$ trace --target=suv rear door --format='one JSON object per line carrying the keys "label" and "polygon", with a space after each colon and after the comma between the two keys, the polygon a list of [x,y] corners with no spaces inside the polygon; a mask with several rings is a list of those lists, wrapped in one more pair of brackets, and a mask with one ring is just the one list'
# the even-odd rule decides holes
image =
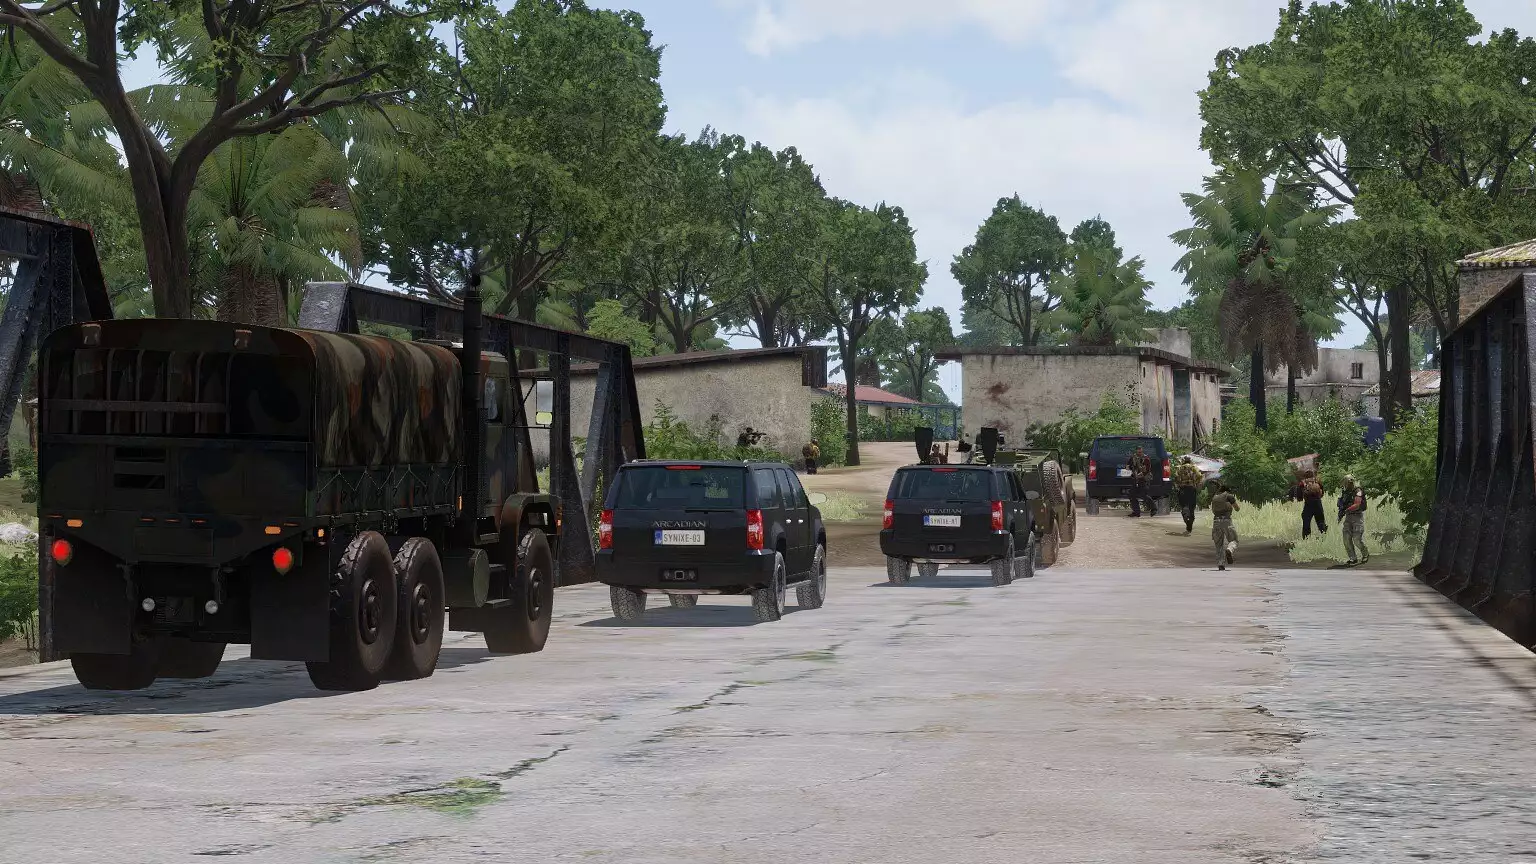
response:
{"label": "suv rear door", "polygon": [[625,466],[620,472],[613,499],[613,555],[617,562],[668,564],[709,561],[746,552],[747,471],[744,467],[703,465],[644,465]]}
{"label": "suv rear door", "polygon": [[778,476],[772,466],[759,466],[752,469],[756,487],[758,508],[761,512],[764,530],[764,549],[772,548],[777,538],[784,537],[786,569],[792,572],[794,568],[794,543],[788,522],[788,511],[780,493]]}
{"label": "suv rear door", "polygon": [[788,568],[792,575],[807,572],[811,569],[813,550],[808,500],[792,471],[785,467],[775,467],[775,473],[779,481],[780,493],[785,505],[785,518],[788,543],[791,553],[788,559]]}
{"label": "suv rear door", "polygon": [[893,529],[902,535],[930,542],[982,537],[991,532],[992,501],[1007,500],[1009,496],[996,487],[996,471],[986,467],[944,466],[900,468],[893,478],[888,496],[892,503]]}

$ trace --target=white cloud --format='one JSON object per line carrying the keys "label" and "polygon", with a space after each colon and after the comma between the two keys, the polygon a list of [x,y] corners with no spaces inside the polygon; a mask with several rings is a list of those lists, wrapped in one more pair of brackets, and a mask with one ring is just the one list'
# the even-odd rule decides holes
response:
{"label": "white cloud", "polygon": [[968,25],[981,27],[996,38],[1013,44],[1027,40],[1063,1],[1059,0],[950,0],[938,3],[929,0],[764,0],[758,3],[747,34],[747,46],[754,54],[765,55],[832,38],[846,38],[870,35],[889,36],[913,30],[931,31]]}

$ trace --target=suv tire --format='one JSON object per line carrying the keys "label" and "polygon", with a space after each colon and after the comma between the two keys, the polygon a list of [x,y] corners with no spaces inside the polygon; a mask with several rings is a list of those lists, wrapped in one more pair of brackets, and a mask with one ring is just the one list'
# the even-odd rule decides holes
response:
{"label": "suv tire", "polygon": [[1099,501],[1091,496],[1086,499],[1085,505],[1087,512],[1091,516],[1096,516],[1099,511]]}
{"label": "suv tire", "polygon": [[696,607],[699,599],[697,595],[671,594],[669,600],[671,607],[675,609],[691,609]]}
{"label": "suv tire", "polygon": [[1010,584],[1013,580],[1013,576],[1015,565],[1015,547],[1013,538],[1009,536],[1004,555],[990,562],[991,583],[995,588]]}
{"label": "suv tire", "polygon": [[1061,525],[1057,523],[1033,544],[1035,552],[1033,559],[1039,566],[1050,567],[1057,563],[1061,544]]}
{"label": "suv tire", "polygon": [[886,562],[888,585],[903,585],[909,583],[911,579],[912,562],[892,556],[886,556]]}
{"label": "suv tire", "polygon": [[647,596],[643,591],[625,586],[615,585],[610,585],[610,601],[612,610],[615,617],[622,621],[633,622],[641,619],[646,606]]}
{"label": "suv tire", "polygon": [[1060,507],[1066,504],[1062,471],[1059,464],[1053,460],[1046,460],[1041,465],[1040,471],[1044,487],[1045,497],[1053,507]]}
{"label": "suv tire", "polygon": [[1018,579],[1026,579],[1031,578],[1035,575],[1036,557],[1040,542],[1036,540],[1030,543],[1024,553],[1015,557],[1014,561],[1013,578]]}
{"label": "suv tire", "polygon": [[787,578],[785,562],[782,553],[775,552],[773,573],[770,585],[754,589],[752,593],[752,604],[755,620],[760,623],[774,622],[782,618],[787,590]]}
{"label": "suv tire", "polygon": [[926,580],[932,579],[936,577],[940,568],[940,564],[928,562],[929,563],[918,563],[917,568],[919,577]]}
{"label": "suv tire", "polygon": [[813,556],[813,563],[810,581],[797,587],[797,605],[803,609],[817,609],[823,606],[826,594],[827,578],[824,546],[818,543]]}

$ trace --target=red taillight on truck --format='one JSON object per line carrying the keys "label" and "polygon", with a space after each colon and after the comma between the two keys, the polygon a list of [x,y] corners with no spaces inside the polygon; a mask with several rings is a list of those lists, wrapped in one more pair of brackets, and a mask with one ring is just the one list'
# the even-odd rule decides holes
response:
{"label": "red taillight on truck", "polygon": [[613,543],[613,510],[606,509],[601,512],[598,530],[598,543],[599,549],[612,549]]}
{"label": "red taillight on truck", "polygon": [[1171,479],[1170,463],[1170,459],[1164,459],[1162,463],[1162,476],[1164,481],[1167,481]]}
{"label": "red taillight on truck", "polygon": [[272,553],[272,562],[275,570],[280,574],[285,574],[292,568],[295,559],[292,551],[285,547],[279,547]]}
{"label": "red taillight on truck", "polygon": [[746,533],[747,545],[750,550],[762,550],[764,545],[764,524],[761,510],[746,510]]}
{"label": "red taillight on truck", "polygon": [[72,559],[73,550],[71,544],[67,540],[60,538],[53,541],[50,548],[51,555],[57,564],[61,566],[65,566],[69,564]]}
{"label": "red taillight on truck", "polygon": [[1096,479],[1097,471],[1096,461],[1090,460],[1088,463],[1088,469],[1087,478],[1091,480]]}
{"label": "red taillight on truck", "polygon": [[882,525],[883,529],[892,529],[894,524],[894,506],[892,500],[886,500],[884,504],[883,515],[883,521]]}
{"label": "red taillight on truck", "polygon": [[991,518],[992,530],[997,531],[1001,531],[1005,529],[1004,509],[1003,501],[993,501],[991,505]]}

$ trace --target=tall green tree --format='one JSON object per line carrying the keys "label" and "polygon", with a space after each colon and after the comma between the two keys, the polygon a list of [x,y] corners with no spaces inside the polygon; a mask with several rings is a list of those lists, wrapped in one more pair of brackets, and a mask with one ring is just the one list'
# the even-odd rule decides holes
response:
{"label": "tall green tree", "polygon": [[997,316],[1018,333],[1018,344],[1027,346],[1039,343],[1050,314],[1060,305],[1060,296],[1051,283],[1068,256],[1067,239],[1056,219],[1026,204],[1017,195],[999,200],[976,234],[974,242],[953,258],[951,273],[960,284],[966,308]]}
{"label": "tall green tree", "polygon": [[[253,0],[225,3],[188,0],[59,0],[33,3],[0,0],[0,24],[32,42],[79,81],[104,111],[120,143],[133,194],[157,315],[188,318],[193,312],[193,259],[187,220],[198,173],[221,145],[235,138],[265,135],[347,105],[390,103],[406,93],[383,84],[385,72],[412,64],[427,43],[430,24],[458,4],[437,0],[304,0]],[[119,77],[119,56],[150,44],[175,80],[214,93],[212,110],[195,132],[171,147],[140,114]],[[197,42],[209,47],[213,59],[205,63]],[[56,20],[70,20],[68,29],[57,25]]]}
{"label": "tall green tree", "polygon": [[955,339],[947,310],[936,306],[927,309],[907,311],[902,317],[899,324],[891,324],[878,338],[878,347],[884,365],[892,371],[886,377],[894,382],[894,391],[919,401],[928,401],[929,385],[936,382],[938,366],[942,363],[935,357],[935,353],[954,344]]}
{"label": "tall green tree", "polygon": [[1183,196],[1195,225],[1174,233],[1171,238],[1189,250],[1175,264],[1196,295],[1218,295],[1221,329],[1229,356],[1250,354],[1250,394],[1259,428],[1267,427],[1265,373],[1293,367],[1304,371],[1317,367],[1316,330],[1296,284],[1287,284],[1287,270],[1291,266],[1301,234],[1328,221],[1335,208],[1310,208],[1307,201],[1277,182],[1273,192],[1257,171],[1220,171],[1204,182],[1205,195],[1188,193]]}
{"label": "tall green tree", "polygon": [[[916,258],[914,232],[901,208],[882,203],[871,209],[833,199],[816,246],[814,263],[810,271],[810,292],[824,317],[832,322],[843,370],[856,369],[863,341],[876,321],[896,315],[900,310],[914,304],[927,277],[927,265]],[[859,465],[855,387],[845,387],[845,415],[849,446],[846,465]]]}
{"label": "tall green tree", "polygon": [[415,106],[434,125],[430,131],[410,136],[411,151],[424,170],[383,175],[362,188],[369,210],[369,257],[386,263],[391,279],[451,299],[467,277],[472,256],[481,264],[494,311],[534,320],[547,285],[559,279],[562,266],[580,265],[588,271],[616,269],[614,260],[582,265],[580,258],[616,256],[640,226],[641,193],[658,157],[657,138],[665,117],[660,84],[660,52],[639,14],[590,8],[583,0],[519,0],[505,14],[488,8],[458,18],[452,46],[436,44],[429,64],[401,82],[416,94]]}
{"label": "tall green tree", "polygon": [[1147,308],[1146,293],[1151,284],[1143,275],[1144,261],[1139,256],[1123,262],[1118,247],[1100,242],[1086,242],[1072,245],[1070,261],[1064,275],[1061,306],[1055,316],[1073,343],[1086,346],[1111,346],[1119,344],[1136,344],[1144,338],[1144,315]]}

